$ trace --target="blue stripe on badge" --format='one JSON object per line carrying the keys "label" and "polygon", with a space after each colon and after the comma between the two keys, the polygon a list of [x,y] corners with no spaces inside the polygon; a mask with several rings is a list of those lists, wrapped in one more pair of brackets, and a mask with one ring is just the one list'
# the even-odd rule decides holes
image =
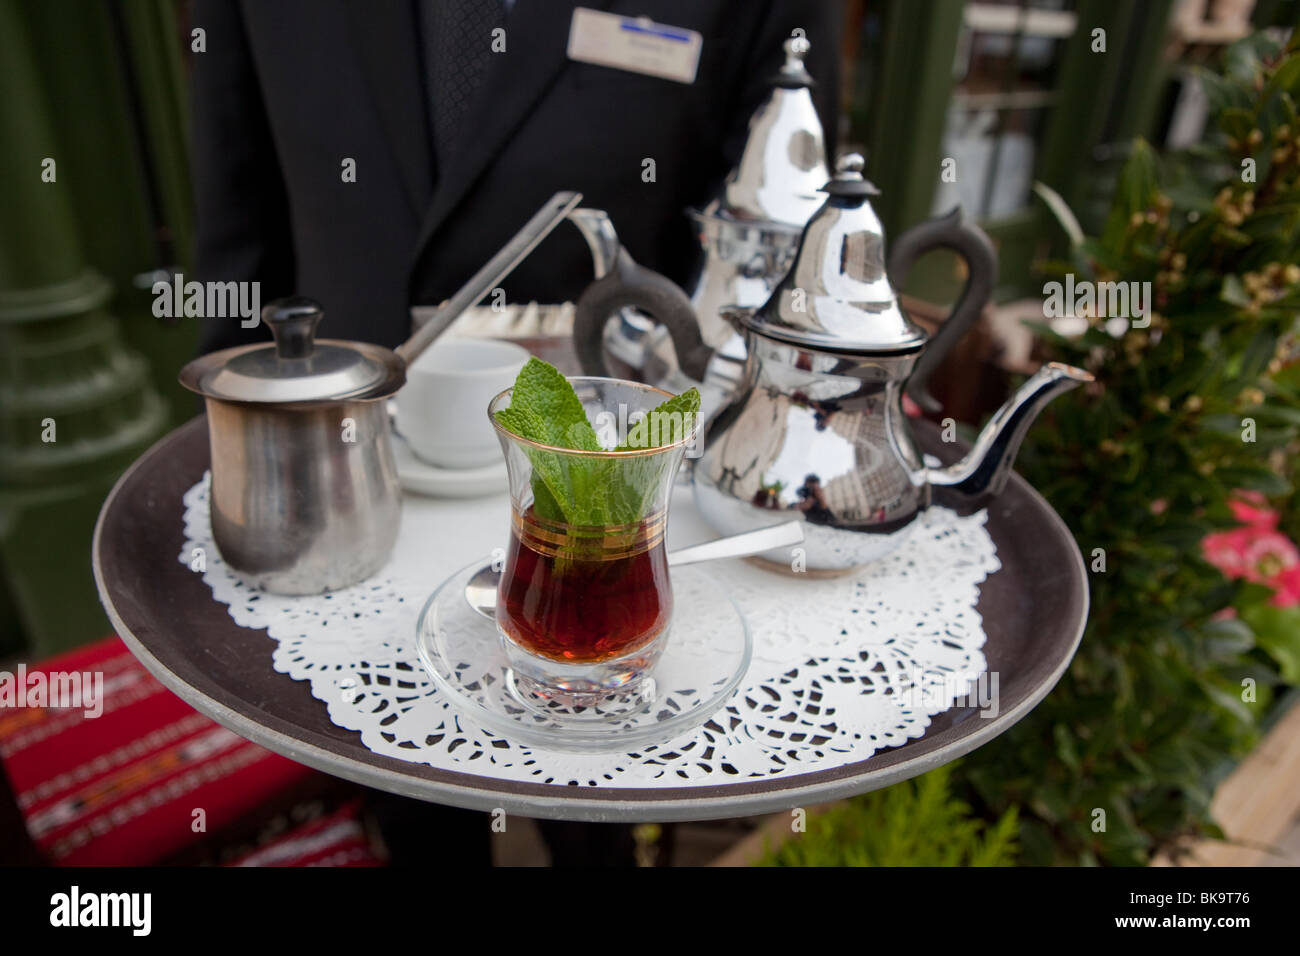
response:
{"label": "blue stripe on badge", "polygon": [[624,22],[619,25],[621,29],[653,35],[677,42],[689,43],[691,39],[690,34],[658,26],[649,27],[632,22]]}

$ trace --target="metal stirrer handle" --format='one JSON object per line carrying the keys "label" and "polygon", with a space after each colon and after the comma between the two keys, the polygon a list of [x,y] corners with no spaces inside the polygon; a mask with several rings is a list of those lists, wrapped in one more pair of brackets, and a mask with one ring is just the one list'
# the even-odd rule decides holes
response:
{"label": "metal stirrer handle", "polygon": [[780,547],[801,544],[804,539],[803,521],[790,521],[775,526],[729,536],[670,552],[667,557],[669,566],[678,566],[704,561],[736,556],[745,556]]}
{"label": "metal stirrer handle", "polygon": [[395,349],[396,354],[409,366],[464,312],[478,303],[510,273],[581,201],[582,194],[564,190],[555,194],[501,250],[497,253],[418,330],[404,343]]}

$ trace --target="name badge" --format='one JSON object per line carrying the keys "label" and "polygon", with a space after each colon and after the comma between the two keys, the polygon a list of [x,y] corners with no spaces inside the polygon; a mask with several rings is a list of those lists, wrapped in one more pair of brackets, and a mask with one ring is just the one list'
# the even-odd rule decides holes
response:
{"label": "name badge", "polygon": [[702,44],[702,35],[696,31],[658,24],[646,18],[633,18],[580,7],[574,9],[567,49],[568,57],[572,60],[659,77],[685,84],[694,83]]}

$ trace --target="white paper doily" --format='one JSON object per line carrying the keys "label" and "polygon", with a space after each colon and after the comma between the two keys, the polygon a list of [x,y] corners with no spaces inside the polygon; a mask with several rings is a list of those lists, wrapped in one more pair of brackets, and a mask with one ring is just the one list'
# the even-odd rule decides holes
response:
{"label": "white paper doily", "polygon": [[[184,495],[186,541],[178,559],[201,576],[238,625],[267,630],[275,643],[274,670],[309,683],[336,725],[358,732],[371,751],[444,769],[522,782],[629,788],[677,787],[805,773],[864,760],[877,750],[919,737],[985,667],[983,626],[976,608],[981,582],[1000,567],[983,510],[966,518],[938,506],[928,510],[901,549],[854,575],[832,579],[776,574],[740,561],[715,562],[707,567],[745,613],[754,634],[754,662],[729,703],[706,724],[671,741],[624,755],[568,753],[526,747],[472,725],[432,684],[415,655],[416,616],[428,595],[451,573],[507,542],[510,502],[505,494],[471,501],[405,497],[401,529],[390,563],[367,582],[317,597],[285,597],[251,589],[228,570],[211,539],[207,474]],[[672,549],[714,537],[693,508],[688,488],[676,488],[667,543]]]}

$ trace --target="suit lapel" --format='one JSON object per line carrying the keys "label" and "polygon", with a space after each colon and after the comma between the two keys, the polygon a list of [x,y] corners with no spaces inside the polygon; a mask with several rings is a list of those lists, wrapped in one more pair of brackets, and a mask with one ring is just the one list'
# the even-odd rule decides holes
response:
{"label": "suit lapel", "polygon": [[[567,61],[567,46],[573,10],[577,5],[604,10],[614,0],[516,0],[506,22],[506,48],[487,75],[473,105],[461,123],[462,136],[454,154],[440,171],[433,199],[424,218],[413,262],[417,262],[430,240],[489,163],[505,146],[511,136],[554,82]],[[565,188],[565,184],[557,183],[555,189]],[[485,257],[493,250],[484,250]]]}
{"label": "suit lapel", "polygon": [[385,0],[374,4],[343,3],[353,27],[353,43],[358,53],[369,90],[395,157],[405,191],[418,218],[428,207],[433,189],[433,162],[421,69],[418,22],[412,0]]}

